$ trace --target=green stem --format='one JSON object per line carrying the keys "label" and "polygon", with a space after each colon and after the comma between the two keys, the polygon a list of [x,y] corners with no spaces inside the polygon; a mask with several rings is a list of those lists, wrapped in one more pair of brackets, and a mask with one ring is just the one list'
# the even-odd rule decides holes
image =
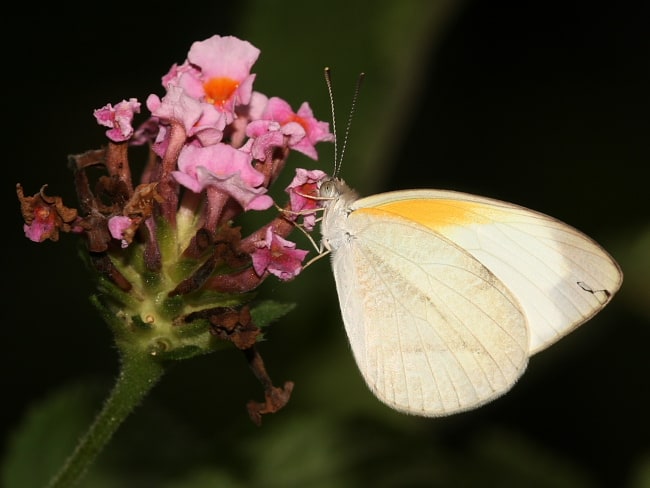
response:
{"label": "green stem", "polygon": [[122,423],[146,395],[161,377],[164,371],[163,365],[155,358],[140,351],[123,354],[120,373],[113,389],[101,410],[88,430],[80,440],[73,453],[66,461],[62,468],[50,482],[48,488],[67,488],[75,485],[82,477]]}

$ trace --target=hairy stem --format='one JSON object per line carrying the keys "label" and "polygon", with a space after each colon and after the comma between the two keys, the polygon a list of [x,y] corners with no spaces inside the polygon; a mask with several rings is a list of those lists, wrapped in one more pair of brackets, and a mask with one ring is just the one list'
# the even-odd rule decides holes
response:
{"label": "hairy stem", "polygon": [[48,488],[61,488],[74,486],[84,475],[102,450],[108,443],[121,424],[141,401],[162,376],[164,369],[163,365],[155,358],[141,351],[124,354],[122,359],[121,370],[115,385],[104,405],[86,433],[82,436],[76,448],[60,470],[50,482]]}

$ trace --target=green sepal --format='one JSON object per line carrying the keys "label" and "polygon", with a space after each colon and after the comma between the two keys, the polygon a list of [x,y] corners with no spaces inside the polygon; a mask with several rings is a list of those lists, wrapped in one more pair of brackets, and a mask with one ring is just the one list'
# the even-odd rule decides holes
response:
{"label": "green sepal", "polygon": [[97,289],[103,297],[110,300],[119,308],[126,308],[137,309],[139,306],[139,302],[132,293],[124,291],[116,285],[109,279],[103,275],[97,274],[96,278],[97,282]]}
{"label": "green sepal", "polygon": [[176,247],[177,246],[176,233],[173,227],[165,219],[160,216],[158,216],[155,221],[156,229],[156,241],[158,242],[159,250],[162,256],[166,256],[167,259],[175,257],[175,261],[178,257]]}
{"label": "green sepal", "polygon": [[160,288],[162,284],[162,278],[161,273],[147,269],[144,259],[144,245],[133,244],[119,254],[109,253],[109,257],[117,269],[135,286],[140,286],[144,290],[154,291]]}
{"label": "green sepal", "polygon": [[93,304],[100,314],[100,315],[111,328],[116,336],[117,337],[122,335],[124,331],[124,320],[110,308],[104,304],[103,300],[104,296],[96,294],[89,296],[91,304]]}
{"label": "green sepal", "polygon": [[209,321],[204,318],[198,318],[193,321],[174,326],[173,331],[176,336],[186,338],[192,337],[208,332],[210,325]]}
{"label": "green sepal", "polygon": [[153,328],[152,324],[146,322],[142,320],[140,316],[136,314],[131,316],[131,322],[134,327],[138,329],[145,330],[152,330]]}
{"label": "green sepal", "polygon": [[[77,247],[78,255],[95,280],[97,289],[101,295],[108,297],[120,308],[125,306],[133,308],[138,308],[138,301],[132,293],[122,290],[113,282],[103,274],[97,270],[91,261],[90,255],[85,244],[81,243]],[[120,269],[114,258],[109,256],[113,263],[118,269]]]}
{"label": "green sepal", "polygon": [[148,353],[162,361],[177,361],[189,359],[198,356],[209,354],[218,350],[222,350],[228,347],[232,347],[232,344],[226,341],[220,340],[208,335],[204,339],[202,344],[191,344],[179,345],[172,348],[167,348],[167,342],[163,340],[157,343],[151,343]]}
{"label": "green sepal", "polygon": [[171,350],[152,353],[161,360],[168,361],[173,361],[189,359],[190,358],[212,352],[212,349],[206,350],[198,346],[192,345],[187,345],[185,346],[177,347]]}
{"label": "green sepal", "polygon": [[191,276],[203,263],[205,261],[194,259],[184,258],[180,258],[174,265],[170,267],[169,272],[170,277],[174,283],[179,283]]}
{"label": "green sepal", "polygon": [[171,320],[181,314],[185,306],[184,300],[183,296],[176,296],[172,297],[167,297],[162,301],[162,305],[159,309],[160,313],[167,319]]}

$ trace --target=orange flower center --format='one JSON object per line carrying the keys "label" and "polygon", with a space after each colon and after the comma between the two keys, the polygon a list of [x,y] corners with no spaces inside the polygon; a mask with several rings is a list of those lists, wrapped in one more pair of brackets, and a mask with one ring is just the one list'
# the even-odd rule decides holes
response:
{"label": "orange flower center", "polygon": [[226,102],[231,99],[233,95],[239,86],[237,81],[227,77],[216,77],[208,80],[203,86],[206,96],[206,100],[211,103],[222,109]]}
{"label": "orange flower center", "polygon": [[[299,194],[306,197],[318,197],[318,185],[315,183],[306,183],[294,190]],[[310,208],[315,208],[317,205],[317,199],[308,199],[304,204]]]}
{"label": "orange flower center", "polygon": [[295,114],[292,114],[289,118],[287,122],[295,122],[301,125],[305,131],[305,133],[308,133],[308,127],[306,121],[301,117]]}

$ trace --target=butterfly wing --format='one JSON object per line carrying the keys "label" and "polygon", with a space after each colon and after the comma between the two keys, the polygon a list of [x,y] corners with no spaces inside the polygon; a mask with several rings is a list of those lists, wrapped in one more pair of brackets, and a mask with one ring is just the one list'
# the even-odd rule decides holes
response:
{"label": "butterfly wing", "polygon": [[404,412],[426,416],[445,415],[475,407],[500,395],[509,389],[525,369],[528,358],[528,330],[525,317],[517,300],[503,283],[474,257],[445,237],[416,222],[388,213],[367,212],[363,209],[352,212],[347,219],[343,244],[333,250],[332,262],[344,323],[356,361],[365,380],[377,397],[393,408]]}
{"label": "butterfly wing", "polygon": [[436,234],[444,236],[471,255],[493,273],[517,299],[527,320],[529,329],[529,353],[533,354],[547,347],[593,316],[609,302],[621,285],[623,275],[618,265],[607,252],[589,237],[570,226],[546,215],[512,204],[492,199],[457,192],[434,190],[413,190],[380,194],[356,201],[354,206],[359,212],[387,214],[417,222]]}

